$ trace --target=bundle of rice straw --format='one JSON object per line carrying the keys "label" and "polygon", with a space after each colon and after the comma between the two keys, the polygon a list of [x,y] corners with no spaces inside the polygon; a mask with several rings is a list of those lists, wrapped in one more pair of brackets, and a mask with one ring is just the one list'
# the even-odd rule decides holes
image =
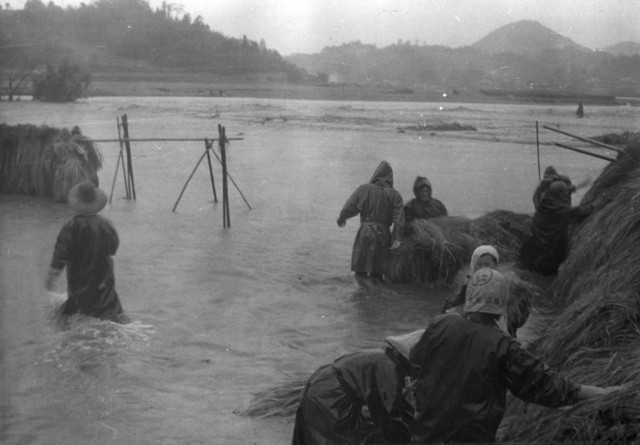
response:
{"label": "bundle of rice straw", "polygon": [[401,247],[392,255],[389,280],[393,282],[398,282],[416,285],[439,282],[451,283],[459,271],[468,264],[473,250],[481,244],[493,244],[500,254],[502,262],[516,259],[523,241],[531,232],[531,215],[519,214],[505,210],[496,210],[474,220],[463,217],[440,217],[429,219],[417,219],[410,222],[411,236],[402,241]]}
{"label": "bundle of rice straw", "polygon": [[279,386],[254,394],[252,402],[247,408],[234,410],[234,414],[260,419],[272,417],[281,417],[286,419],[290,419],[294,416],[297,409],[308,378],[299,376],[295,381],[285,383]]}
{"label": "bundle of rice straw", "polygon": [[540,338],[533,346],[533,353],[563,375],[581,383],[601,386],[626,385],[625,389],[611,394],[604,399],[584,402],[565,410],[550,409],[515,401],[509,407],[501,431],[503,440],[527,443],[577,442],[584,443],[620,443],[640,440],[640,314],[640,182],[640,139],[635,139],[628,144],[625,152],[618,155],[617,163],[609,164],[583,199],[582,204],[591,203],[595,207],[592,215],[572,231],[570,238],[570,251],[550,289],[558,313],[541,326]]}
{"label": "bundle of rice straw", "polygon": [[494,246],[500,254],[502,262],[514,261],[518,257],[523,241],[531,235],[531,230],[532,216],[528,214],[520,214],[505,210],[495,210],[472,221],[472,234],[476,239],[479,244],[489,244]]}
{"label": "bundle of rice straw", "polygon": [[78,126],[71,131],[65,128],[59,129],[46,126],[24,125],[11,126],[0,123],[0,192],[16,194],[54,197],[55,201],[64,202],[71,187],[79,182],[92,181],[98,184],[97,172],[102,166],[102,158],[94,143],[82,135]]}

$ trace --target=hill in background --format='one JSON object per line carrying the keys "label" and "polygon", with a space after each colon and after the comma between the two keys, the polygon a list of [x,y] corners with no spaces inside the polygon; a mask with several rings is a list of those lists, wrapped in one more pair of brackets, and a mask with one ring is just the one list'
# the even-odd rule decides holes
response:
{"label": "hill in background", "polygon": [[567,38],[535,21],[524,20],[506,25],[492,32],[471,46],[487,54],[513,53],[523,55],[534,56],[546,50],[551,49],[562,50],[571,49],[581,51],[590,51],[590,49],[578,44]]}
{"label": "hill in background", "polygon": [[165,6],[153,11],[145,0],[100,0],[74,8],[63,9],[50,2],[47,6],[40,0],[29,0],[23,10],[0,10],[0,94],[10,91],[28,94],[32,78],[62,60],[71,60],[90,72],[92,80],[90,95],[254,95],[262,97],[343,98],[388,100],[435,100],[444,96],[468,98],[497,91],[505,98],[513,96],[512,92],[527,91],[530,97],[546,100],[560,92],[571,97],[582,95],[589,100],[612,95],[631,96],[640,94],[640,57],[630,42],[611,47],[611,52],[590,50],[533,21],[522,21],[499,28],[469,47],[454,48],[413,44],[407,41],[381,48],[357,41],[327,48],[316,54],[299,54],[284,58],[263,41],[228,37],[210,29],[200,17],[176,16]]}
{"label": "hill in background", "polygon": [[548,100],[567,97],[572,100],[581,95],[586,101],[598,100],[611,101],[614,96],[629,96],[640,95],[640,56],[621,52],[614,54],[604,51],[593,51],[533,21],[522,21],[499,28],[469,47],[453,48],[438,46],[414,45],[407,41],[381,48],[357,42],[325,48],[319,53],[307,55],[301,54],[289,56],[287,60],[311,73],[324,76],[328,82],[376,85],[390,90],[433,97],[447,93],[451,95],[467,95],[471,92],[495,93],[507,98],[515,94],[532,99]]}
{"label": "hill in background", "polygon": [[636,42],[626,41],[628,42],[621,42],[617,44],[611,45],[605,48],[604,51],[608,52],[615,55],[623,55],[627,56],[640,55],[640,43]]}

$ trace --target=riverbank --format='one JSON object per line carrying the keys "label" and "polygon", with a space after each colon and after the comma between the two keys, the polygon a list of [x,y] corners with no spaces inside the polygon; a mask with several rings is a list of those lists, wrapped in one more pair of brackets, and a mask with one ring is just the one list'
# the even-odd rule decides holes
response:
{"label": "riverbank", "polygon": [[[599,105],[640,104],[640,98],[618,98],[602,94],[587,94],[581,95],[559,91],[534,90],[518,91],[504,90],[454,89],[450,91],[440,88],[409,88],[388,84],[349,84],[291,83],[281,76],[264,74],[229,76],[217,75],[207,72],[167,70],[136,67],[120,68],[112,66],[92,74],[91,84],[87,92],[87,97],[111,97],[115,96],[134,97],[224,97],[273,99],[392,102],[429,102],[523,104],[577,104],[581,101],[586,105]],[[30,85],[26,85],[15,94],[30,97]],[[6,97],[6,91],[0,90],[0,96]]]}

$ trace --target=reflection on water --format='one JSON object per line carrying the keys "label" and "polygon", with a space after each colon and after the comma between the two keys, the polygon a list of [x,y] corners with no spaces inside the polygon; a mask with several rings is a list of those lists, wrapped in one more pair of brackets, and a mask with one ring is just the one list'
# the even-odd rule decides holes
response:
{"label": "reflection on water", "polygon": [[[359,225],[354,218],[341,230],[334,220],[351,191],[368,179],[383,158],[394,167],[396,187],[407,202],[416,175],[428,176],[437,198],[445,202],[451,214],[472,217],[500,208],[521,212],[532,211],[531,195],[538,179],[535,119],[590,136],[603,130],[627,129],[638,117],[636,109],[605,107],[589,109],[589,127],[576,128],[575,107],[469,104],[439,110],[440,104],[354,103],[213,98],[97,98],[75,104],[4,103],[6,123],[46,123],[53,126],[80,126],[84,134],[97,139],[116,137],[115,117],[127,112],[132,137],[215,137],[218,122],[226,127],[228,137],[243,137],[230,146],[230,170],[253,210],[248,210],[236,189],[230,187],[231,230],[223,230],[221,204],[213,203],[208,168],[198,169],[175,212],[170,211],[204,147],[198,142],[154,142],[133,144],[137,201],[125,201],[123,184],[117,181],[112,204],[103,211],[119,232],[121,244],[115,258],[116,289],[133,324],[121,325],[78,317],[69,319],[64,329],[48,319],[52,311],[42,284],[57,234],[70,215],[66,207],[41,198],[0,196],[0,442],[12,444],[163,443],[279,444],[290,442],[292,424],[279,419],[254,420],[232,413],[249,405],[253,394],[294,380],[354,349],[383,346],[385,337],[421,329],[441,308],[446,289],[418,289],[402,286],[384,286],[376,293],[359,291],[349,270],[352,243]],[[541,152],[543,167],[552,164],[573,178],[598,175],[604,162],[552,148],[545,139]],[[454,121],[479,127],[475,134],[426,134],[398,133],[395,127],[420,124],[424,119]],[[99,181],[109,188],[115,171],[118,144],[100,143],[106,164]],[[214,165],[215,184],[220,188],[220,168]],[[64,293],[63,278],[57,290]]]}

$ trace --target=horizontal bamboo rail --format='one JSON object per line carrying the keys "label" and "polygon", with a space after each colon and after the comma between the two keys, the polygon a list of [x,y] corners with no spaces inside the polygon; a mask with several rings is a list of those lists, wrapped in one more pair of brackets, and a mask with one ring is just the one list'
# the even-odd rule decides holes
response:
{"label": "horizontal bamboo rail", "polygon": [[584,138],[558,129],[543,125],[543,128],[559,133],[563,134],[582,141],[587,142],[600,147],[612,150],[618,152],[622,152],[625,151],[621,149],[616,147],[596,141],[592,139]]}
{"label": "horizontal bamboo rail", "polygon": [[[205,138],[123,138],[121,139],[91,139],[92,142],[118,142],[122,141],[139,142],[156,142],[154,141],[163,142],[182,142],[186,141],[195,142],[201,142],[205,140]],[[227,141],[233,141],[244,140],[243,138],[226,138]],[[218,139],[206,139],[213,142],[218,141]]]}
{"label": "horizontal bamboo rail", "polygon": [[616,162],[616,159],[594,153],[584,150],[558,143],[555,143],[555,147],[556,146],[577,152],[584,154],[611,162]]}

